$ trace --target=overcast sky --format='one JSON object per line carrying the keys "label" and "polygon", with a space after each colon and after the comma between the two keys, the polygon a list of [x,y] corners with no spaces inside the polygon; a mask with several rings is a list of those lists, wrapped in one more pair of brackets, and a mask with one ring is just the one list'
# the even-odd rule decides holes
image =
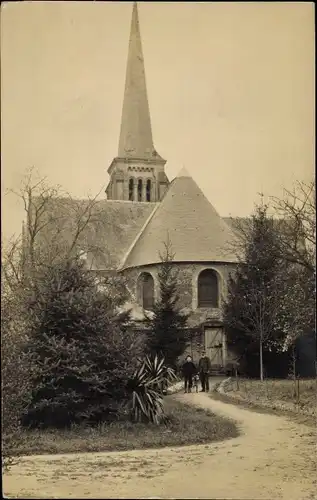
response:
{"label": "overcast sky", "polygon": [[[246,215],[251,212],[260,190],[266,195],[281,195],[283,185],[288,188],[296,180],[308,180],[314,172],[314,8],[312,3],[263,2],[245,3],[204,3],[140,2],[139,14],[155,149],[167,160],[166,171],[171,180],[184,165],[221,215]],[[2,3],[1,23],[2,191],[18,185],[26,169],[32,165],[53,184],[60,184],[77,198],[96,193],[108,182],[107,168],[117,154],[132,4],[128,2],[37,2]],[[12,195],[2,197],[2,229],[5,235],[19,230],[22,210]]]}

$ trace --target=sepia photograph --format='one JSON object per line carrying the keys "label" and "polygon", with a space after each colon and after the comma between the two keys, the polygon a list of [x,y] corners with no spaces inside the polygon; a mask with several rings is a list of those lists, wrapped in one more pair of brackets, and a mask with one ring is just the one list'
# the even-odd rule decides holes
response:
{"label": "sepia photograph", "polygon": [[2,473],[4,499],[131,498],[257,500],[317,500],[317,376],[315,311],[316,291],[315,104],[315,43],[314,4],[309,2],[184,2],[58,1],[3,1],[1,9],[1,332]]}

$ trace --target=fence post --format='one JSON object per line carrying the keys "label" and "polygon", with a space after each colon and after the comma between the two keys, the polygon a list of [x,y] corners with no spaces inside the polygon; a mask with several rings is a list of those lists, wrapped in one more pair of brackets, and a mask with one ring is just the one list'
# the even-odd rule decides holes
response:
{"label": "fence post", "polygon": [[268,388],[268,380],[266,376],[265,378],[265,382],[266,392],[266,396],[267,400],[269,399]]}
{"label": "fence post", "polygon": [[239,391],[239,384],[238,373],[237,366],[235,366],[235,372],[236,386],[236,390]]}
{"label": "fence post", "polygon": [[298,375],[297,380],[297,403],[299,406],[300,402],[300,378]]}

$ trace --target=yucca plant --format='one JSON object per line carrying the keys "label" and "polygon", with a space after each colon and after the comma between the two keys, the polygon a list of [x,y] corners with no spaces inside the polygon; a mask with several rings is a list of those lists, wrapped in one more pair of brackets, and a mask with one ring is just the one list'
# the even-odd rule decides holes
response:
{"label": "yucca plant", "polygon": [[162,393],[166,392],[168,384],[176,380],[176,374],[174,370],[165,364],[165,357],[158,358],[160,356],[156,355],[153,357],[146,356],[144,362],[146,366],[146,372],[148,376],[152,381],[152,387],[156,389],[158,392]]}
{"label": "yucca plant", "polygon": [[175,372],[170,368],[166,367],[164,358],[159,358],[156,354],[153,359],[147,355],[141,363],[128,383],[128,389],[132,396],[132,419],[137,422],[149,422],[157,424],[165,420],[162,394],[164,389],[169,383],[175,379]]}

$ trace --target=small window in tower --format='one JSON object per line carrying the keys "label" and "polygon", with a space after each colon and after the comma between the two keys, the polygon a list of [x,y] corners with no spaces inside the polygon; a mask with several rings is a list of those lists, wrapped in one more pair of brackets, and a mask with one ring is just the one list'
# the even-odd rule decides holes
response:
{"label": "small window in tower", "polygon": [[147,180],[146,187],[146,201],[149,202],[151,201],[151,180]]}
{"label": "small window in tower", "polygon": [[142,179],[139,179],[138,182],[138,201],[142,201],[142,188],[143,186]]}
{"label": "small window in tower", "polygon": [[133,201],[134,199],[134,180],[132,177],[129,181],[129,201]]}

